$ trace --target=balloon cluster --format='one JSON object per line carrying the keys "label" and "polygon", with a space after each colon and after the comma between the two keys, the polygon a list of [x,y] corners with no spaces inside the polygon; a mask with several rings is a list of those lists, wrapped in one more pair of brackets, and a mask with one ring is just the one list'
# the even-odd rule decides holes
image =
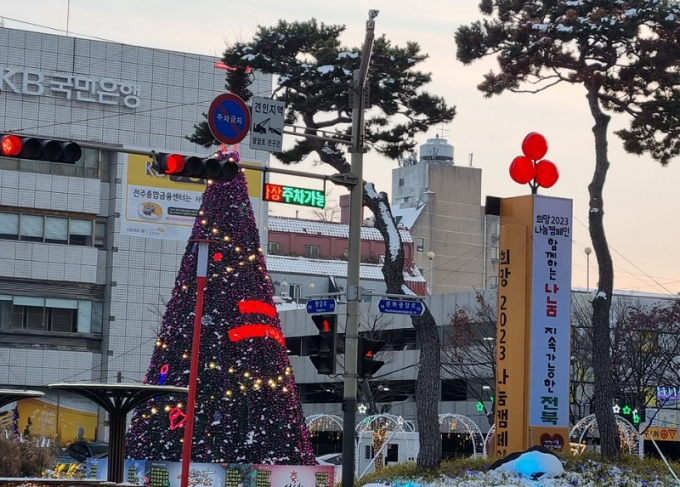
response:
{"label": "balloon cluster", "polygon": [[531,132],[524,139],[522,143],[522,151],[524,155],[515,157],[510,166],[509,171],[511,176],[514,181],[520,184],[529,184],[532,189],[532,194],[536,194],[538,187],[550,188],[556,183],[559,177],[559,173],[556,165],[552,162],[543,158],[548,150],[547,142],[543,135],[535,132]]}

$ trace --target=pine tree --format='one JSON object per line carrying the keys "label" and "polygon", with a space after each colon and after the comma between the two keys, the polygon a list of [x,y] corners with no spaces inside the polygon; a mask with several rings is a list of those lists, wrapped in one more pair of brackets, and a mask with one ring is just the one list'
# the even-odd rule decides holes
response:
{"label": "pine tree", "polygon": [[[278,315],[273,300],[273,289],[267,271],[243,173],[239,171],[238,176],[231,182],[209,182],[180,267],[171,299],[168,303],[144,383],[187,386],[189,380],[195,304],[196,300],[197,238],[210,240],[207,279],[205,287],[196,400],[192,461],[267,464],[316,464],[297,394]],[[154,398],[136,410],[127,439],[127,457],[137,459],[179,461],[182,455],[185,415],[185,396],[162,396]]]}

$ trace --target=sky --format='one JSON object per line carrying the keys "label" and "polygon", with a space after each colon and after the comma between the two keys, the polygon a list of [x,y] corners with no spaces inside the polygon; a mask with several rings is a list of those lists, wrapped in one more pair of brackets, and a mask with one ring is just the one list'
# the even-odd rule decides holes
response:
{"label": "sky", "polygon": [[[455,164],[482,168],[482,196],[512,197],[531,193],[528,187],[514,183],[507,172],[512,159],[521,153],[521,142],[529,132],[539,132],[546,137],[549,148],[545,157],[557,165],[561,176],[553,188],[539,190],[540,194],[574,199],[574,216],[572,286],[594,288],[597,282],[597,264],[594,251],[587,259],[584,249],[592,246],[588,232],[588,186],[594,171],[593,123],[582,86],[558,86],[537,95],[507,93],[487,100],[476,88],[485,72],[498,69],[493,57],[465,66],[456,60],[455,32],[458,27],[482,19],[477,0],[428,0],[421,2],[398,0],[347,0],[340,2],[325,0],[251,0],[244,2],[229,0],[24,0],[0,3],[0,15],[6,27],[91,38],[175,51],[219,56],[231,42],[251,40],[258,26],[274,26],[278,20],[303,21],[313,18],[328,24],[344,24],[343,45],[357,48],[363,43],[369,8],[380,10],[375,25],[376,35],[384,35],[395,44],[403,46],[409,41],[417,41],[430,58],[418,68],[432,74],[432,81],[425,90],[442,97],[458,111],[451,124],[435,127],[417,138],[419,144],[439,134],[455,147]],[[664,167],[649,157],[626,154],[613,131],[627,126],[625,116],[614,116],[609,128],[610,167],[604,192],[605,229],[614,261],[615,290],[680,294],[680,259],[673,257],[680,232],[680,194],[676,187],[680,177],[680,159]],[[375,182],[377,190],[390,192],[391,171],[398,163],[368,152],[364,160],[364,179]],[[290,169],[331,173],[309,160]],[[331,203],[346,191],[338,187],[328,196]],[[280,204],[272,212],[278,215],[290,215]],[[299,217],[313,217],[301,210]]]}

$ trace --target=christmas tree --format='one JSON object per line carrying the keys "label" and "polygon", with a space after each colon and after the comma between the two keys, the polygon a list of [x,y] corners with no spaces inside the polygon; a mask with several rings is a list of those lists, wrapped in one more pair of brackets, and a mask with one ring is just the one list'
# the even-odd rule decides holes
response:
{"label": "christmas tree", "polygon": [[[192,452],[192,461],[197,462],[308,465],[316,464],[298,397],[278,315],[273,300],[273,288],[268,275],[243,172],[239,170],[236,178],[229,182],[219,181],[209,182],[180,267],[173,292],[165,312],[145,380],[146,384],[187,386],[189,381],[196,295],[197,247],[195,240],[209,240],[208,272],[204,295]],[[158,396],[136,409],[126,440],[126,456],[135,459],[179,461],[182,456],[186,396]],[[217,152],[219,158],[239,160],[237,152]]]}

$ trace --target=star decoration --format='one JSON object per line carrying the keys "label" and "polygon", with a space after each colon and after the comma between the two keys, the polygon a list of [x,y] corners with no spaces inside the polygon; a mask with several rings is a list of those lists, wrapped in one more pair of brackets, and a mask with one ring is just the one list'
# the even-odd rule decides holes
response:
{"label": "star decoration", "polygon": [[364,404],[360,404],[357,409],[360,414],[364,414],[367,412],[368,408]]}
{"label": "star decoration", "polygon": [[626,405],[621,410],[624,415],[630,415],[631,413],[631,409],[630,407]]}
{"label": "star decoration", "polygon": [[614,405],[612,409],[615,414],[619,414],[621,410],[620,406],[616,405]]}
{"label": "star decoration", "polygon": [[476,410],[480,412],[484,410],[484,406],[482,402],[478,402],[476,405]]}

